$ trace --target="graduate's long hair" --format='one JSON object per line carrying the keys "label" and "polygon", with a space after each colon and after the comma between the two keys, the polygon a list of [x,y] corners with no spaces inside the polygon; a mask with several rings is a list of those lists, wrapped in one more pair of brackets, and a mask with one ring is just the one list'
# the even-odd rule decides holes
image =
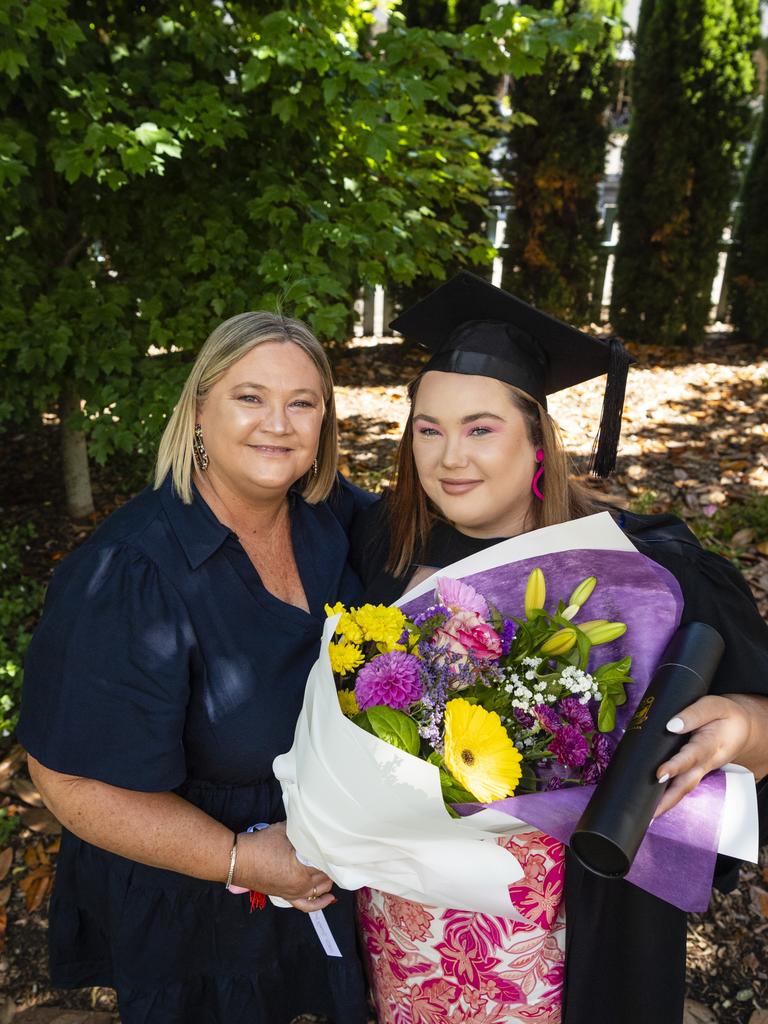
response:
{"label": "graduate's long hair", "polygon": [[[513,386],[506,384],[512,404],[522,413],[531,445],[544,451],[544,473],[540,483],[545,500],[532,499],[525,523],[525,532],[589,515],[604,507],[605,498],[595,499],[587,488],[572,477],[569,471],[569,459],[564,449],[557,424],[543,407],[528,395]],[[386,497],[387,518],[390,542],[387,570],[396,576],[402,575],[414,559],[425,550],[434,521],[444,518],[427,496],[419,480],[413,453],[413,409],[421,378],[421,374],[408,385],[410,411],[398,449],[396,461],[396,478]]]}
{"label": "graduate's long hair", "polygon": [[312,361],[321,376],[324,407],[317,456],[317,473],[311,467],[296,484],[303,498],[311,504],[326,500],[335,481],[338,457],[336,415],[331,367],[323,347],[308,327],[301,321],[270,312],[257,311],[239,314],[227,320],[214,329],[201,348],[163,433],[157,456],[154,485],[158,489],[167,475],[171,474],[175,491],[186,505],[192,502],[192,476],[194,467],[193,440],[198,409],[203,405],[211,388],[230,367],[258,345],[269,342],[289,343],[298,346]]}

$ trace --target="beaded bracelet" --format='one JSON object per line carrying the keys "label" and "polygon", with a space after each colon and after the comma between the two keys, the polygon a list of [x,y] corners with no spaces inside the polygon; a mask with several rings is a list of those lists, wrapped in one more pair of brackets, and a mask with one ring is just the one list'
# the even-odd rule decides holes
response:
{"label": "beaded bracelet", "polygon": [[229,870],[225,886],[228,887],[232,884],[237,858],[237,833],[233,833],[234,838],[233,845],[230,852]]}

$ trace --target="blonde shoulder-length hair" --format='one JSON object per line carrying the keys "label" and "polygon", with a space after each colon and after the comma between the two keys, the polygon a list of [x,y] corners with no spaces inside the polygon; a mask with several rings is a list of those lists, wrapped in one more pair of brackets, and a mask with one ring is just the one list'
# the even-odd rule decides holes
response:
{"label": "blonde shoulder-length hair", "polygon": [[[544,408],[524,392],[510,385],[506,385],[512,404],[522,413],[530,443],[544,453],[543,501],[532,500],[524,532],[590,515],[598,510],[603,497],[596,499],[586,487],[572,477],[569,471],[569,459],[563,445],[557,425]],[[410,411],[398,449],[395,482],[387,497],[387,513],[390,536],[390,554],[386,569],[396,576],[401,576],[417,556],[425,550],[433,524],[442,517],[421,486],[413,454],[413,409],[416,396],[423,374],[409,384]]]}
{"label": "blonde shoulder-length hair", "polygon": [[301,321],[262,311],[238,314],[216,327],[202,346],[163,433],[156,461],[154,488],[158,489],[170,472],[175,491],[186,505],[192,502],[192,476],[194,467],[193,440],[198,407],[203,404],[212,387],[228,369],[256,346],[268,342],[293,343],[309,356],[321,376],[324,411],[317,455],[317,474],[312,467],[296,482],[302,497],[312,505],[328,498],[335,480],[337,465],[337,424],[331,368],[323,347],[307,326]]}

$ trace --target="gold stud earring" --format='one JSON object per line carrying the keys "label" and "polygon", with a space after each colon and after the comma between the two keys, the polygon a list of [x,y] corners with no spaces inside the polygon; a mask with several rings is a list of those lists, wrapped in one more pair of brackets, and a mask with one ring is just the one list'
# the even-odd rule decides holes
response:
{"label": "gold stud earring", "polygon": [[205,472],[209,464],[209,458],[203,442],[202,428],[200,423],[196,423],[194,428],[193,443],[193,454],[198,467],[201,472]]}

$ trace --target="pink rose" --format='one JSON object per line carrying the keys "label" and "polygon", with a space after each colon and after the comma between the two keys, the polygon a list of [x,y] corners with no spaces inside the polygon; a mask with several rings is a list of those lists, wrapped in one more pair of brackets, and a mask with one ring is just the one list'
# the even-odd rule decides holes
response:
{"label": "pink rose", "polygon": [[462,611],[455,614],[442,625],[435,633],[435,641],[442,646],[447,646],[449,650],[459,653],[471,653],[481,660],[494,660],[500,657],[502,652],[502,639],[476,612]]}

